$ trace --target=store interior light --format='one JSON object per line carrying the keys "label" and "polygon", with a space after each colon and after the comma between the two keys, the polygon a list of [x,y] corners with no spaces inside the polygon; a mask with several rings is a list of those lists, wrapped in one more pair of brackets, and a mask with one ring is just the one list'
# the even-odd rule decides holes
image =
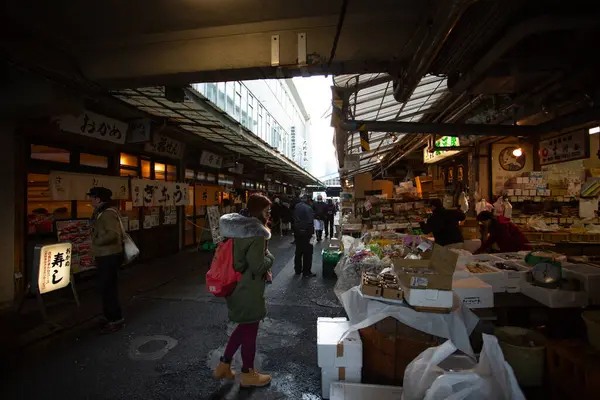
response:
{"label": "store interior light", "polygon": [[589,129],[589,134],[591,135],[600,133],[600,126],[597,126]]}
{"label": "store interior light", "polygon": [[523,153],[521,148],[515,148],[517,149],[513,150],[513,156],[517,157],[521,157]]}

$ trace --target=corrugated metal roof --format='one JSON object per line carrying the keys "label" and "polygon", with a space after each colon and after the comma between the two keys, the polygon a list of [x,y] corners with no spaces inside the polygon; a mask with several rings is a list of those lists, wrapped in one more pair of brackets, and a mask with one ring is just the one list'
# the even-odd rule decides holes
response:
{"label": "corrugated metal roof", "polygon": [[[375,74],[343,75],[334,77],[334,86],[349,88],[360,88],[349,98],[348,109],[354,120],[382,121],[401,121],[416,122],[427,113],[433,111],[436,103],[447,91],[446,78],[430,75],[424,76],[407,102],[401,104],[394,99],[392,77],[385,73]],[[359,132],[349,133],[348,140],[347,154],[361,154],[360,170],[349,171],[349,176],[360,171],[374,169],[383,157],[393,149],[400,138],[405,135],[385,132],[369,132],[370,152],[361,152]]]}
{"label": "corrugated metal roof", "polygon": [[[113,96],[151,115],[163,118],[167,118],[169,122],[191,133],[213,142],[221,144],[230,151],[240,154],[257,162],[275,167],[280,172],[305,184],[321,184],[318,180],[292,161],[273,149],[265,142],[219,109],[191,86],[185,89],[191,92],[201,100],[201,104],[187,97],[184,102],[180,103],[171,102],[165,98],[164,87],[153,87],[119,90],[111,92]],[[216,118],[215,113],[221,114],[222,118]],[[223,120],[231,123],[224,125]],[[212,106],[212,110],[205,108]]]}

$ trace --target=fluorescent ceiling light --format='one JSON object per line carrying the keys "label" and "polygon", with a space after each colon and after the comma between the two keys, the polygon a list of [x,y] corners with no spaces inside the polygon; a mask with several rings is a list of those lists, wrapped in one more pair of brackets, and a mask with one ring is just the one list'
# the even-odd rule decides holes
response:
{"label": "fluorescent ceiling light", "polygon": [[589,129],[589,134],[591,135],[600,133],[600,126],[597,126]]}

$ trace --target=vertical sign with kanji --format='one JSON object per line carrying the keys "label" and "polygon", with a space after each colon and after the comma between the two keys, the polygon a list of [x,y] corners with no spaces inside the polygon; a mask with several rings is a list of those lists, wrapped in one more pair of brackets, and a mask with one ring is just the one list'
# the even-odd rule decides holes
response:
{"label": "vertical sign with kanji", "polygon": [[67,287],[70,283],[72,256],[72,247],[71,243],[61,243],[50,245],[39,245],[34,248],[34,271],[37,271],[37,281],[32,283],[32,287],[41,294],[50,292]]}

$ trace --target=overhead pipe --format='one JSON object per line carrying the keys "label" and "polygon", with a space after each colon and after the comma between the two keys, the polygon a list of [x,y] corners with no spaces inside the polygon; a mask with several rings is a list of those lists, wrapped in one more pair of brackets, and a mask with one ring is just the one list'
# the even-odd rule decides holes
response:
{"label": "overhead pipe", "polygon": [[400,78],[394,80],[393,91],[394,98],[399,102],[403,103],[408,101],[418,84],[421,78],[425,75],[455,27],[464,13],[476,0],[455,0],[451,2],[444,2],[447,7],[438,8],[438,13],[435,17],[441,21],[439,28],[434,32],[426,35],[420,43],[416,50],[407,70],[403,71]]}
{"label": "overhead pipe", "polygon": [[509,30],[508,34],[500,40],[466,73],[457,81],[454,85],[450,86],[452,80],[448,80],[450,92],[459,93],[467,91],[472,87],[493,64],[522,40],[531,35],[544,32],[566,30],[573,30],[591,27],[595,28],[600,25],[600,16],[584,17],[565,17],[548,15],[539,17],[523,22]]}

